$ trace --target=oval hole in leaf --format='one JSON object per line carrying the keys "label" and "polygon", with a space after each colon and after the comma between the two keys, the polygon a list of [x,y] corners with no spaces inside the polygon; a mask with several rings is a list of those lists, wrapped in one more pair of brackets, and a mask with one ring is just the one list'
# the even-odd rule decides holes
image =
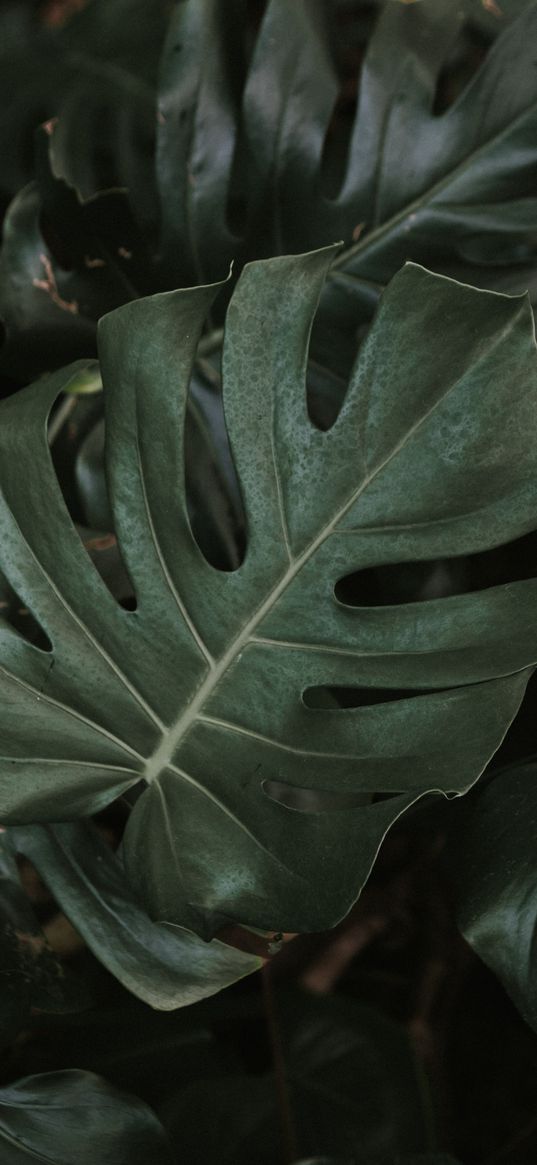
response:
{"label": "oval hole in leaf", "polygon": [[332,370],[321,365],[313,359],[309,359],[307,370],[307,404],[309,417],[315,427],[324,432],[329,430],[335,422],[342,406],[347,388],[347,381]]}
{"label": "oval hole in leaf", "polygon": [[345,576],[338,581],[334,589],[336,599],[347,606],[356,607],[381,606],[416,602],[468,593],[534,577],[537,573],[537,532],[532,532],[518,539],[483,552],[451,558],[387,564],[358,571]]}
{"label": "oval hole in leaf", "polygon": [[334,810],[357,808],[370,803],[372,795],[303,788],[289,785],[278,781],[265,780],[262,785],[264,793],[272,800],[288,808],[300,812],[314,814]]}
{"label": "oval hole in leaf", "polygon": [[489,47],[489,41],[481,31],[467,24],[462,27],[445,63],[438,75],[432,107],[433,116],[441,116],[454,104],[467,87],[485,60]]}
{"label": "oval hole in leaf", "polygon": [[0,616],[30,644],[35,648],[45,653],[52,653],[52,643],[44,629],[30,610],[9,583],[4,575],[0,573]]}
{"label": "oval hole in leaf", "polygon": [[54,425],[57,417],[61,421],[60,409],[65,408],[65,418],[59,425],[51,446],[51,454],[59,485],[76,531],[97,572],[115,599],[130,610],[136,610],[136,601],[132,584],[125,566],[112,524],[112,519],[106,487],[104,464],[104,448],[105,434],[101,393],[86,397],[65,397],[60,400],[57,411],[52,416],[51,421]]}
{"label": "oval hole in leaf", "polygon": [[442,689],[400,689],[378,688],[364,688],[357,686],[335,686],[328,685],[308,687],[302,694],[302,702],[308,708],[318,710],[338,712],[344,709],[367,707],[410,699],[423,697],[432,693],[438,694]]}

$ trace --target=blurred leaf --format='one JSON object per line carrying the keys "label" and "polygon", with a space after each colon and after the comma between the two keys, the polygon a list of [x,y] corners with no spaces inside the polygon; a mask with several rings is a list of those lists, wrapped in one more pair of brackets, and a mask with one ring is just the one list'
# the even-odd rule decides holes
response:
{"label": "blurred leaf", "polygon": [[250,56],[238,33],[244,20],[244,3],[236,0],[223,10],[218,0],[185,0],[173,14],[164,47],[160,76],[157,176],[162,215],[161,252],[166,265],[167,285],[220,278],[229,259],[294,252],[343,240],[346,246],[329,275],[316,330],[316,349],[322,362],[341,361],[345,332],[351,347],[358,324],[370,318],[382,288],[408,258],[476,285],[507,290],[537,289],[537,202],[534,185],[537,90],[533,48],[537,31],[537,6],[526,4],[514,21],[489,21],[488,35],[499,35],[478,69],[447,109],[438,114],[434,103],[443,72],[477,5],[438,0],[413,5],[387,4],[382,8],[354,88],[358,90],[356,114],[343,113],[345,96],[331,55],[323,15],[330,21],[328,8],[305,1],[269,0]]}
{"label": "blurred leaf", "polygon": [[454,809],[447,853],[450,869],[457,891],[456,901],[458,924],[464,936],[476,952],[499,978],[527,1022],[537,1031],[537,858],[535,844],[537,832],[537,760],[530,760],[501,772]]}
{"label": "blurred leaf", "polygon": [[82,983],[58,958],[47,941],[28,898],[22,887],[8,831],[1,831],[0,836],[0,973],[2,988],[0,995],[0,1046],[13,1039],[29,1018],[31,1007],[48,1012],[64,1012],[87,1007],[91,1000]]}
{"label": "blurred leaf", "polygon": [[216,941],[205,943],[196,936],[176,927],[152,922],[138,903],[126,879],[119,859],[89,822],[46,827],[34,826],[10,830],[15,848],[31,860],[61,908],[96,956],[123,985],[153,1007],[166,1010],[182,1007],[213,994],[229,984],[259,968],[261,960]]}
{"label": "blurred leaf", "polygon": [[[537,203],[532,175],[537,158],[532,158],[537,120],[537,83],[532,48],[537,30],[537,5],[525,4],[517,20],[504,27],[478,72],[458,99],[439,117],[432,108],[438,77],[446,51],[459,29],[459,7],[448,0],[408,7],[391,4],[385,9],[369,47],[362,73],[359,104],[347,179],[357,217],[365,226],[357,243],[337,258],[325,291],[321,317],[324,338],[320,343],[321,354],[334,344],[334,332],[354,331],[358,319],[370,316],[382,288],[402,262],[411,259],[477,286],[512,292],[529,289],[534,303],[537,295]],[[377,191],[373,203],[367,189]],[[517,86],[511,83],[516,70]]]}
{"label": "blurred leaf", "polygon": [[[42,141],[38,153],[38,191],[27,191],[10,213],[11,242],[0,265],[0,309],[8,334],[3,366],[26,377],[61,362],[61,332],[65,332],[64,360],[92,354],[94,323],[102,314],[140,294],[222,278],[233,258],[238,272],[244,260],[314,248],[341,239],[346,245],[328,278],[314,332],[313,351],[320,364],[346,375],[358,334],[370,320],[382,288],[408,258],[470,283],[505,291],[537,290],[537,208],[533,180],[537,87],[532,50],[537,29],[535,5],[507,2],[502,20],[483,12],[477,0],[382,5],[361,66],[362,43],[349,78],[341,75],[331,4],[297,0],[270,0],[256,32],[246,0],[185,0],[171,8],[159,0],[150,56],[171,13],[160,66],[158,122],[146,134],[157,135],[155,174],[151,145],[144,152],[138,140],[136,103],[113,119],[95,114],[99,86],[86,109],[86,98],[68,84],[56,127],[49,123],[50,165]],[[144,53],[145,22],[150,23],[143,0],[123,0],[109,13],[105,0],[96,0],[67,27],[70,39],[89,35],[89,52],[95,52],[95,29],[108,28],[99,41],[99,53],[119,53],[118,74],[129,76]],[[479,50],[444,110],[435,103],[458,45],[477,23],[483,26]],[[34,322],[31,351],[24,352],[16,341],[22,313]],[[120,167],[131,204],[118,190],[87,201],[88,194],[119,183],[113,168]],[[122,54],[123,27],[137,17],[140,38]],[[47,282],[42,256],[50,266],[56,293],[36,295],[34,281]],[[110,161],[101,167],[94,161],[103,151]],[[106,124],[106,144],[95,132]],[[510,84],[514,67],[520,81]],[[25,256],[23,280],[19,252]],[[82,191],[84,202],[69,185]]]}
{"label": "blurred leaf", "polygon": [[451,1155],[443,1153],[426,1153],[428,1154],[405,1155],[397,1158],[394,1165],[459,1165]]}
{"label": "blurred leaf", "polygon": [[445,1154],[430,1153],[405,1155],[388,1159],[383,1156],[382,1161],[369,1159],[365,1161],[363,1157],[346,1158],[324,1157],[312,1157],[295,1162],[294,1165],[458,1165],[454,1158]]}
{"label": "blurred leaf", "polygon": [[0,1141],[3,1165],[22,1165],[26,1162],[38,1161],[52,1165],[150,1165],[171,1165],[173,1159],[163,1130],[152,1110],[137,1098],[119,1091],[97,1076],[87,1072],[68,1070],[36,1076],[29,1076],[9,1086],[0,1089]]}
{"label": "blurred leaf", "polygon": [[96,320],[108,311],[152,288],[151,260],[124,191],[113,190],[85,200],[66,181],[57,156],[58,125],[50,123],[36,133],[37,179],[19,191],[9,208],[4,223],[2,248],[0,252],[0,311],[4,332],[0,366],[23,380],[70,359],[94,356]]}
{"label": "blurred leaf", "polygon": [[110,185],[130,188],[138,211],[148,222],[155,213],[151,162],[155,126],[154,83],[161,43],[171,6],[168,0],[156,0],[149,6],[142,0],[93,0],[62,28],[47,27],[38,17],[35,4],[18,3],[3,3],[0,20],[0,155],[2,159],[2,184],[5,194],[15,194],[32,176],[32,139],[36,128],[44,122],[60,116],[57,147],[64,163],[66,179],[86,197]]}
{"label": "blurred leaf", "polygon": [[[198,1014],[207,1005],[201,1004],[166,1012],[156,1010],[120,989],[117,983],[111,999],[84,1013],[51,1017],[34,1016],[23,1044],[11,1050],[14,1074],[23,1075],[29,1072],[45,1072],[74,1067],[102,1075],[112,1084],[135,1094],[153,1106],[162,1105],[167,1096],[190,1084],[193,1080],[240,1070],[242,1063],[231,1042],[214,1037],[212,1018]],[[216,1009],[221,1000],[229,996],[227,991],[210,999]]]}
{"label": "blurred leaf", "polygon": [[[305,1155],[346,1161],[384,1161],[402,1152],[426,1147],[429,1137],[428,1101],[407,1039],[402,1029],[380,1014],[347,1000],[291,995],[281,999],[279,1020],[284,1048],[285,1072],[292,1120],[299,1149]],[[196,1082],[168,1100],[162,1116],[179,1159],[197,1165],[218,1160],[219,1165],[272,1165],[282,1157],[278,1090],[272,1076],[233,1075]],[[210,1110],[210,1122],[203,1117]]]}

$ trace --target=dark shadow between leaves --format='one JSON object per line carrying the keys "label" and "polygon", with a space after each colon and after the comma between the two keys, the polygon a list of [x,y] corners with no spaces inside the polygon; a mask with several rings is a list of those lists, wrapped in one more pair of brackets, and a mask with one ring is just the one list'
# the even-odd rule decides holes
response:
{"label": "dark shadow between leaves", "polygon": [[438,75],[432,107],[433,116],[442,116],[461,96],[481,67],[487,55],[490,43],[482,31],[466,22],[460,30],[445,62]]}

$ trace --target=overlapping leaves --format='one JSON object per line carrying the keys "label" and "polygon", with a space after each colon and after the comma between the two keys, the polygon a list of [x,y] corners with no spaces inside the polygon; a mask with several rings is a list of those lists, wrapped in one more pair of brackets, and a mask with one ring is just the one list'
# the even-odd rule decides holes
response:
{"label": "overlapping leaves", "polygon": [[[189,279],[220,277],[219,263],[243,247],[248,258],[263,245],[271,255],[362,235],[356,247],[336,263],[338,285],[351,276],[365,300],[378,297],[378,283],[385,283],[405,259],[492,268],[534,261],[536,222],[534,135],[537,116],[537,92],[532,49],[537,19],[537,7],[531,3],[499,38],[473,80],[449,109],[435,115],[434,101],[440,73],[460,33],[465,11],[448,0],[430,0],[424,5],[385,4],[367,49],[360,76],[356,114],[338,178],[325,172],[326,148],[336,130],[334,115],[340,87],[319,7],[302,0],[291,7],[283,0],[270,0],[260,28],[242,90],[237,91],[237,39],[216,0],[190,1],[178,7],[170,26],[161,69],[157,169],[163,221],[163,251],[172,265],[180,255]],[[241,204],[240,225],[232,230],[236,200]],[[497,270],[487,270],[487,281],[501,276]]]}
{"label": "overlapping leaves", "polygon": [[[40,148],[37,164],[38,186],[21,192],[10,212],[0,270],[0,311],[8,333],[3,365],[21,378],[61,362],[62,340],[67,358],[91,354],[96,319],[112,307],[149,292],[223,277],[230,262],[289,252],[343,240],[346,247],[329,276],[316,332],[315,353],[333,369],[347,366],[357,327],[371,318],[380,290],[408,258],[476,285],[516,291],[534,287],[536,247],[535,148],[537,89],[533,59],[537,6],[526,3],[515,20],[491,20],[500,33],[475,76],[446,110],[436,113],[435,99],[445,66],[478,5],[461,8],[450,0],[429,0],[422,5],[383,4],[362,65],[355,117],[341,116],[341,81],[331,53],[326,9],[307,0],[270,0],[250,52],[246,43],[244,2],[236,0],[223,10],[217,0],[187,0],[173,10],[160,66],[155,174],[149,151],[137,149],[124,181],[144,229],[134,221],[124,193],[83,202],[63,182],[81,185],[85,164],[91,172],[95,143],[91,132],[82,132],[73,147],[73,96],[54,110],[60,117],[52,139],[50,174]],[[161,208],[158,244],[150,227],[156,219],[152,188]],[[31,322],[32,345],[22,350],[17,338]],[[121,158],[130,153],[122,140]]]}
{"label": "overlapping leaves", "polygon": [[[393,282],[355,369],[342,412],[328,433],[314,428],[306,412],[305,385],[308,333],[332,251],[253,264],[244,271],[228,312],[224,353],[225,409],[248,522],[248,546],[243,564],[233,572],[217,571],[205,561],[191,532],[186,509],[182,429],[190,366],[215,287],[201,287],[132,303],[102,321],[100,350],[107,411],[108,480],[116,533],[137,600],[135,612],[120,608],[95,572],[71,524],[52,470],[45,434],[45,417],[72,368],[26,390],[2,405],[2,548],[5,573],[50,638],[51,651],[37,650],[6,626],[1,635],[2,736],[1,817],[6,822],[53,820],[93,811],[142,779],[148,786],[131,813],[124,841],[126,867],[154,916],[209,935],[228,917],[269,929],[321,929],[343,915],[360,890],[387,827],[424,790],[463,791],[474,781],[499,743],[519,705],[535,655],[533,580],[427,602],[380,608],[350,607],[333,593],[341,577],[369,565],[465,554],[517,536],[533,526],[536,363],[528,302],[472,290],[408,265]],[[314,695],[343,687],[356,689],[350,708]],[[297,811],[297,790],[315,792],[313,812]]]}
{"label": "overlapping leaves", "polygon": [[161,1010],[170,1010],[188,1005],[213,994],[260,966],[260,960],[216,941],[208,945],[192,934],[171,926],[152,923],[135,898],[117,857],[89,822],[51,826],[32,826],[8,831],[14,849],[30,859],[54,895],[56,901],[94,953],[120,982],[139,998]]}

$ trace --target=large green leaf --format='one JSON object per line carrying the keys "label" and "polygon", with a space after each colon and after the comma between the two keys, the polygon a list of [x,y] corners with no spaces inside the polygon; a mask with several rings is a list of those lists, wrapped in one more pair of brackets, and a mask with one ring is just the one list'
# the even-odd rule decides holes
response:
{"label": "large green leaf", "polygon": [[[431,1138],[430,1101],[409,1041],[403,1029],[378,1012],[345,999],[311,998],[297,993],[277,1000],[287,1095],[297,1154],[335,1157],[343,1165],[364,1161],[374,1163],[393,1161],[397,1154],[427,1148]],[[213,1074],[208,1080],[198,1080],[167,1099],[161,1114],[178,1158],[195,1165],[217,1162],[221,1165],[270,1165],[289,1156],[282,1151],[280,1096],[273,1074]],[[206,1121],[202,1115],[211,1109],[211,1121]]]}
{"label": "large green leaf", "polygon": [[166,1010],[184,1006],[211,995],[261,966],[261,960],[216,941],[208,945],[194,935],[175,927],[152,923],[135,898],[127,882],[118,858],[90,824],[79,822],[49,827],[36,826],[10,830],[15,848],[31,860],[52,892],[58,904],[98,958],[128,989],[153,1007]]}
{"label": "large green leaf", "polygon": [[533,760],[502,771],[466,802],[456,808],[447,851],[457,891],[457,917],[462,934],[488,966],[497,974],[527,1022],[537,1029],[537,860],[535,846],[537,822],[537,761]]}
{"label": "large green leaf", "polygon": [[[8,626],[1,631],[2,739],[0,816],[7,823],[64,819],[96,810],[143,777],[148,786],[130,815],[124,841],[125,866],[153,916],[209,936],[228,918],[274,930],[322,929],[342,916],[360,891],[385,832],[402,811],[426,790],[463,792],[477,779],[517,711],[535,657],[534,579],[439,600],[379,608],[352,607],[334,593],[341,576],[372,565],[466,554],[518,536],[534,524],[536,360],[528,301],[473,290],[409,265],[392,282],[353,375],[342,412],[333,428],[323,433],[310,423],[305,402],[305,369],[309,331],[331,250],[253,264],[245,269],[228,311],[224,355],[224,397],[228,428],[248,521],[245,561],[232,573],[209,566],[192,536],[186,509],[182,431],[189,371],[215,287],[200,287],[132,303],[102,320],[100,349],[107,413],[107,470],[116,534],[138,603],[136,612],[119,608],[96,574],[71,524],[52,470],[45,434],[46,415],[73,368],[56,374],[4,402],[1,408],[2,557],[5,574],[49,636],[50,652],[27,645]],[[329,690],[354,688],[354,707],[338,707]],[[296,811],[304,788],[315,793],[313,812]]]}
{"label": "large green leaf", "polygon": [[39,1161],[46,1165],[147,1165],[151,1161],[157,1165],[171,1165],[172,1157],[163,1128],[150,1108],[139,1099],[122,1092],[92,1073],[72,1070],[27,1077],[0,1090],[0,1142],[3,1164],[8,1165],[24,1165]]}

